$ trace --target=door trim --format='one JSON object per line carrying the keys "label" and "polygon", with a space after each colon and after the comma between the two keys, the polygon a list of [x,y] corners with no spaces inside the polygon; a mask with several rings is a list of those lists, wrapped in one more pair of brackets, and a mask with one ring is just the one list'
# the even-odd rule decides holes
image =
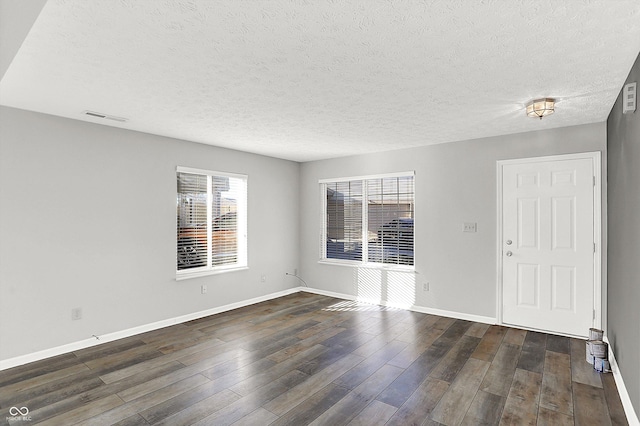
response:
{"label": "door trim", "polygon": [[[594,309],[593,327],[601,329],[603,322],[602,291],[603,285],[602,264],[606,259],[606,253],[603,249],[602,236],[602,185],[602,156],[600,151],[580,153],[504,160],[496,161],[497,173],[497,222],[496,257],[497,261],[496,268],[497,277],[496,294],[496,321],[497,325],[503,325],[503,299],[502,295],[503,287],[502,271],[503,263],[502,257],[503,223],[502,211],[503,205],[503,167],[507,165],[554,161],[582,159],[591,159],[593,163],[594,177],[594,213],[593,217],[594,223],[594,241],[595,245],[594,256],[594,284],[593,293]],[[585,329],[585,335],[580,337],[585,337],[589,332]]]}

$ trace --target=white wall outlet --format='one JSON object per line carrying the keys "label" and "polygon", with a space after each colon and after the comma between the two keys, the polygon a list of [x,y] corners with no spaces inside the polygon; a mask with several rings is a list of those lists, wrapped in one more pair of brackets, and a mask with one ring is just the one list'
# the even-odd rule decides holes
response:
{"label": "white wall outlet", "polygon": [[473,222],[465,222],[463,225],[463,232],[473,232],[473,233],[477,232],[477,223]]}
{"label": "white wall outlet", "polygon": [[424,282],[423,285],[423,291],[427,292],[430,291],[430,286],[429,282]]}
{"label": "white wall outlet", "polygon": [[261,275],[261,282],[266,282],[267,278],[267,276],[265,275]]}
{"label": "white wall outlet", "polygon": [[293,275],[296,276],[297,276],[297,271],[298,271],[296,267],[294,270],[294,271]]}
{"label": "white wall outlet", "polygon": [[206,294],[207,292],[207,285],[201,285],[201,294]]}
{"label": "white wall outlet", "polygon": [[74,320],[80,320],[82,317],[82,308],[73,308],[71,312],[71,319]]}

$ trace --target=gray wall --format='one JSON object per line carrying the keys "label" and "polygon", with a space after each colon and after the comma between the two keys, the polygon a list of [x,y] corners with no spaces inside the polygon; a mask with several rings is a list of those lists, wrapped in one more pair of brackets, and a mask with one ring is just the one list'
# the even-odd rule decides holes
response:
{"label": "gray wall", "polygon": [[[301,274],[310,286],[328,291],[391,301],[479,316],[496,318],[496,160],[606,150],[606,123],[594,124],[444,144],[377,154],[371,154],[305,163],[301,167]],[[318,263],[319,251],[319,228],[321,221],[319,179],[404,171],[415,170],[416,188],[415,214],[416,274],[387,273]],[[463,222],[477,222],[477,233],[462,233]],[[422,291],[422,283],[430,282],[430,292]]]}
{"label": "gray wall", "polygon": [[46,0],[0,0],[0,79],[3,77],[33,24],[46,4]]}
{"label": "gray wall", "polygon": [[[298,267],[298,163],[30,112],[3,107],[0,111],[0,270],[0,360],[6,359],[101,335],[237,302],[298,286],[298,282],[284,273]],[[175,171],[176,165],[248,174],[248,217],[249,269],[175,282],[175,214],[176,192]],[[82,306],[84,319],[71,322],[71,309]],[[201,284],[208,284],[208,294],[200,294]],[[266,282],[259,280],[264,273]]]}
{"label": "gray wall", "polygon": [[[622,114],[621,94],[619,95],[609,116],[607,123],[608,155],[608,187],[609,191],[608,206],[609,223],[608,228],[608,326],[607,333],[627,389],[636,413],[640,416],[640,107],[633,114]],[[640,55],[634,65],[625,83],[632,82],[640,82]]]}

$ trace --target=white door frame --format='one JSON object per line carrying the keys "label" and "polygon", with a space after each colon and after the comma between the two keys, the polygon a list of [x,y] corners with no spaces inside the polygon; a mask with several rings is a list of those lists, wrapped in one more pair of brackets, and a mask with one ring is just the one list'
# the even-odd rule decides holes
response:
{"label": "white door frame", "polygon": [[[593,308],[594,314],[592,326],[596,328],[602,328],[602,262],[606,260],[606,253],[602,248],[602,175],[601,152],[591,152],[505,160],[497,160],[497,235],[496,246],[497,270],[496,307],[496,323],[503,326],[503,281],[502,277],[503,259],[503,228],[503,217],[502,213],[503,203],[503,166],[509,165],[562,160],[587,159],[592,159],[595,179],[594,186],[594,246],[594,304]],[[586,335],[589,330],[584,330]]]}

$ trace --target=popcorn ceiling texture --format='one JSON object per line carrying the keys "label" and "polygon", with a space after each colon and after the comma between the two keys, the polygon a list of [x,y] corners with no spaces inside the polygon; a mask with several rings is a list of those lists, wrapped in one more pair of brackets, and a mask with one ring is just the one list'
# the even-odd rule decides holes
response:
{"label": "popcorn ceiling texture", "polygon": [[[298,161],[305,161],[558,127],[605,121],[640,48],[640,3],[636,0],[509,0],[391,1],[371,0],[255,1],[223,0],[217,1],[49,0],[0,84],[0,104],[9,106]],[[558,97],[557,113],[541,121],[525,117],[524,104],[536,97]],[[104,121],[80,115],[85,109],[128,118],[128,123]]]}

